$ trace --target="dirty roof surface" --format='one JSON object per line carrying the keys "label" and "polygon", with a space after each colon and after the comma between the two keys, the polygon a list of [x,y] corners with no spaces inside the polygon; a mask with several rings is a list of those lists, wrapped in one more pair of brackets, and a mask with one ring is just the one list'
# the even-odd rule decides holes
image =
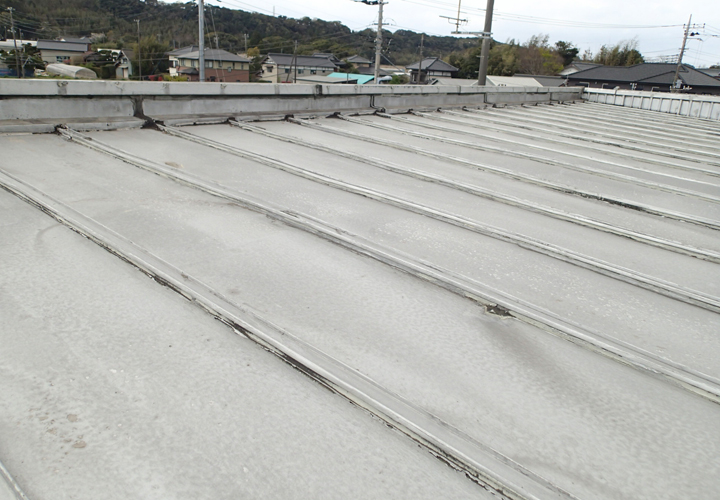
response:
{"label": "dirty roof surface", "polygon": [[[720,484],[720,292],[720,125],[596,103],[259,122],[187,127],[0,137],[0,240],[1,312],[0,390],[10,404],[0,409],[0,460],[32,498],[214,498],[533,498],[636,499],[713,498]],[[435,458],[428,448],[477,478],[485,488]]]}

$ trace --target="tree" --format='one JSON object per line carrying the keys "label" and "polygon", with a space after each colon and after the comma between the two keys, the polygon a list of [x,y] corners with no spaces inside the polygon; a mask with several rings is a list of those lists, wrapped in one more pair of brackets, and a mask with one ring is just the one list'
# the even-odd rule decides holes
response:
{"label": "tree", "polygon": [[631,40],[622,41],[613,46],[602,46],[598,54],[594,57],[593,62],[610,66],[628,66],[643,63],[645,59],[637,49],[638,42],[636,38]]}
{"label": "tree", "polygon": [[38,51],[23,52],[18,51],[17,55],[15,50],[7,51],[0,50],[0,61],[7,65],[11,70],[15,70],[19,65],[21,68],[20,72],[24,75],[37,69],[45,70],[45,62],[41,59]]}
{"label": "tree", "polygon": [[142,75],[152,75],[167,72],[169,65],[169,58],[165,55],[170,49],[169,44],[159,42],[155,35],[142,38],[140,42],[139,51],[137,42],[131,45],[134,56],[132,61],[134,74],[139,74],[139,68],[142,68]]}
{"label": "tree", "polygon": [[563,60],[563,65],[567,66],[573,62],[578,55],[579,49],[569,42],[561,41],[555,42],[555,49],[557,53]]}
{"label": "tree", "polygon": [[533,75],[554,75],[563,69],[563,58],[549,44],[549,35],[543,34],[534,35],[524,44],[518,50],[518,56],[519,60],[518,64],[520,72]]}
{"label": "tree", "polygon": [[488,74],[500,76],[513,76],[519,69],[519,57],[518,52],[519,46],[516,44],[514,38],[503,44],[496,44],[490,49],[488,64]]}
{"label": "tree", "polygon": [[408,83],[409,82],[409,78],[405,75],[393,75],[391,80],[388,84],[395,85],[404,85]]}

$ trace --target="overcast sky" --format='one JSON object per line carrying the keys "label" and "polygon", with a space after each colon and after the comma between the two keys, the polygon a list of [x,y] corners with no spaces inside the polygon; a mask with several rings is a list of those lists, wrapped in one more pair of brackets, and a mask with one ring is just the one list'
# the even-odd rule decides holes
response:
{"label": "overcast sky", "polygon": [[[513,38],[522,42],[534,34],[548,34],[552,43],[561,40],[572,42],[583,51],[589,49],[595,52],[604,44],[613,45],[619,41],[637,38],[639,51],[647,58],[678,55],[682,44],[683,27],[692,13],[693,24],[706,25],[705,30],[698,29],[701,35],[690,38],[687,45],[684,61],[701,68],[720,63],[720,0],[659,0],[655,1],[599,0],[592,2],[572,0],[495,0],[492,36],[501,42]],[[377,20],[378,7],[346,0],[205,0],[209,4],[269,14],[298,18],[305,16],[332,21],[340,21],[355,31],[373,25]],[[455,26],[439,16],[457,17],[458,0],[389,0],[384,7],[384,16],[390,30],[405,29],[436,35],[449,35]],[[460,31],[483,31],[486,0],[462,0],[461,17],[469,21]]]}

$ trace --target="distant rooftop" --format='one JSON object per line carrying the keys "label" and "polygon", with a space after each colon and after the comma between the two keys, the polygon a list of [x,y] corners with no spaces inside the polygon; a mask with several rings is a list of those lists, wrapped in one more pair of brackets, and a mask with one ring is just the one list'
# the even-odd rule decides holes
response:
{"label": "distant rooftop", "polygon": [[36,47],[40,50],[50,50],[85,53],[88,49],[89,44],[92,44],[89,40],[85,42],[72,42],[56,40],[39,40]]}
{"label": "distant rooftop", "polygon": [[338,65],[325,55],[315,55],[311,56],[303,55],[299,55],[296,57],[292,54],[274,53],[270,53],[266,56],[279,65],[288,66],[292,65],[312,67],[318,67],[335,69]]}
{"label": "distant rooftop", "polygon": [[[677,65],[666,63],[644,63],[631,66],[599,66],[574,73],[568,76],[574,80],[583,79],[590,79],[611,82],[631,82],[662,85],[668,85],[672,84]],[[720,81],[688,65],[682,65],[679,77],[683,83],[693,86],[715,87],[720,89]]]}
{"label": "distant rooftop", "polygon": [[351,63],[356,64],[372,64],[372,61],[363,57],[359,55],[355,55],[348,57],[346,60]]}
{"label": "distant rooftop", "polygon": [[430,71],[456,72],[459,69],[447,63],[436,57],[422,59],[422,62],[417,62],[410,65],[406,66],[407,69],[412,70],[419,70],[421,66],[423,71],[427,70]]}
{"label": "distant rooftop", "polygon": [[199,51],[199,46],[197,45],[191,45],[189,46],[181,47],[168,52],[166,53],[170,56],[178,56],[189,53]]}
{"label": "distant rooftop", "polygon": [[[249,63],[251,60],[245,57],[240,56],[221,49],[206,49],[204,53],[205,60],[212,61],[235,62]],[[176,55],[176,57],[186,59],[195,60],[199,60],[200,54],[199,50],[195,50]]]}

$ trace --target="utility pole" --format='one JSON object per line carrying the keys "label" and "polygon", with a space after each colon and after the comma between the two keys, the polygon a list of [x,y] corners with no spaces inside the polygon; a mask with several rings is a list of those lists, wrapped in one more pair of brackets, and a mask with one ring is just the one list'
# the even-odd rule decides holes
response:
{"label": "utility pole", "polygon": [[198,12],[199,34],[199,81],[204,83],[205,79],[205,57],[204,50],[205,52],[204,35],[204,0],[198,0]]}
{"label": "utility pole", "polygon": [[245,53],[247,56],[248,48],[248,35],[249,34],[245,33],[244,36]]}
{"label": "utility pole", "polygon": [[140,22],[139,18],[134,20],[137,24],[138,42],[138,62],[139,80],[142,81],[142,68],[141,45]]}
{"label": "utility pole", "polygon": [[481,35],[483,39],[481,51],[480,67],[478,77],[478,85],[482,86],[486,85],[486,81],[489,58],[489,52],[491,40],[492,21],[494,2],[494,0],[487,0],[486,13],[484,29]]}
{"label": "utility pole", "polygon": [[378,21],[376,43],[375,65],[374,72],[374,80],[375,84],[379,84],[380,70],[381,59],[382,43],[382,34],[383,12],[383,6],[385,2],[381,0],[378,1],[379,8]]}
{"label": "utility pole", "polygon": [[377,28],[377,34],[375,42],[375,59],[374,78],[375,84],[379,84],[380,68],[382,49],[382,37],[383,15],[383,5],[389,2],[381,0],[354,0],[370,5],[379,5],[379,10]]}
{"label": "utility pole", "polygon": [[691,25],[692,15],[690,15],[688,23],[685,27],[683,41],[672,85],[671,90],[673,92],[679,92],[680,90],[678,86],[679,75],[682,65],[682,61],[685,49],[688,36],[694,36],[700,33],[691,33],[691,30],[697,28],[704,28],[704,25]]}
{"label": "utility pole", "polygon": [[297,60],[298,42],[296,39],[294,42],[294,55],[293,59],[294,65],[294,74],[293,83],[297,83]]}
{"label": "utility pole", "polygon": [[18,78],[22,78],[20,67],[20,63],[17,44],[17,38],[15,32],[13,13],[13,8],[11,7],[6,8],[10,13],[11,26],[11,30],[13,35],[14,47],[16,63],[16,70]]}
{"label": "utility pole", "polygon": [[421,36],[420,56],[420,60],[418,74],[418,84],[422,84],[422,67],[423,61],[424,39],[424,32]]}

